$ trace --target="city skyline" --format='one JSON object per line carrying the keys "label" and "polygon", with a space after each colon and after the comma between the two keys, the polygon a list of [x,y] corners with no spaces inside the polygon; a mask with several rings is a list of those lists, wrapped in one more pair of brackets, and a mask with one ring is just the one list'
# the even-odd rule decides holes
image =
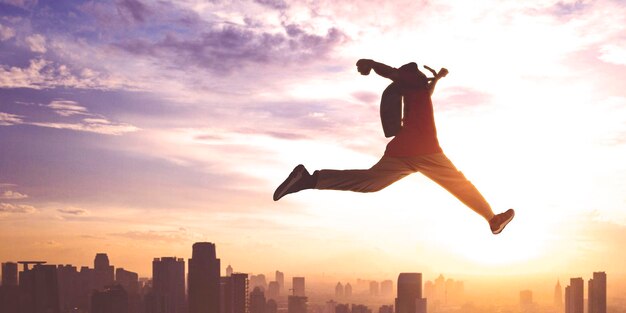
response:
{"label": "city skyline", "polygon": [[[205,240],[219,244],[222,264],[272,277],[275,269],[313,279],[333,276],[337,282],[354,276],[379,281],[419,268],[423,274],[491,280],[552,275],[550,279],[575,277],[602,270],[621,280],[626,274],[626,215],[623,183],[626,179],[626,70],[626,5],[619,1],[544,1],[460,3],[452,0],[379,2],[363,0],[345,2],[261,0],[226,1],[62,0],[0,0],[0,182],[0,261],[44,259],[52,264],[91,264],[94,254],[106,251],[111,261],[146,277],[153,257],[192,258],[189,246]],[[270,197],[287,172],[300,161],[313,168],[366,167],[379,158],[386,142],[379,121],[379,97],[389,81],[360,75],[354,65],[360,58],[371,58],[397,67],[411,61],[451,71],[438,85],[433,100],[438,136],[445,152],[484,194],[496,212],[514,207],[516,219],[502,235],[492,236],[483,221],[437,185],[416,174],[376,194],[358,195],[339,192],[306,192],[275,202]]]}

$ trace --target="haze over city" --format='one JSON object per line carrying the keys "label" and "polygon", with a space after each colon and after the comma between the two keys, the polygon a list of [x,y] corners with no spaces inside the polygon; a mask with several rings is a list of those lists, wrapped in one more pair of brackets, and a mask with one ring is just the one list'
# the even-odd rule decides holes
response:
{"label": "haze over city", "polygon": [[[549,302],[557,279],[565,288],[571,277],[590,278],[593,272],[608,272],[608,293],[624,298],[626,245],[626,12],[624,1],[388,1],[152,1],[73,1],[1,0],[0,11],[0,261],[44,260],[51,264],[92,265],[95,254],[106,252],[111,262],[150,278],[153,258],[167,256],[189,259],[193,242],[215,242],[224,268],[228,263],[245,273],[273,273],[276,269],[332,286],[339,281],[396,279],[401,272],[420,272],[431,281],[442,273],[485,291],[511,287],[506,296],[517,300],[519,290],[544,286],[534,295]],[[446,154],[481,191],[497,212],[514,207],[518,215],[502,234],[493,236],[483,220],[436,184],[416,173],[378,193],[364,194],[330,191],[304,191],[275,203],[270,195],[297,163],[315,168],[367,168],[380,158],[388,140],[383,135],[378,114],[381,93],[389,82],[381,77],[362,77],[354,65],[360,58],[369,58],[397,67],[410,62],[451,71],[438,85],[433,100],[439,140]]]}

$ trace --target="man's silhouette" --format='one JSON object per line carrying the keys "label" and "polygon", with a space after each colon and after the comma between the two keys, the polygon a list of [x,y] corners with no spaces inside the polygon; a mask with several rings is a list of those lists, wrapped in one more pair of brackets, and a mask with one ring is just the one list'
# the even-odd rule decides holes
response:
{"label": "man's silhouette", "polygon": [[366,75],[373,69],[378,75],[391,79],[400,90],[404,99],[404,115],[401,128],[387,146],[384,154],[380,161],[369,169],[361,170],[317,170],[311,175],[303,165],[296,166],[284,182],[276,190],[272,198],[276,201],[288,194],[308,189],[344,190],[358,192],[375,192],[414,172],[420,172],[443,187],[465,204],[488,221],[493,234],[499,234],[514,217],[514,210],[510,209],[495,216],[490,206],[471,182],[458,170],[442,151],[437,138],[431,96],[438,80],[448,74],[445,68],[437,72],[425,66],[435,77],[429,79],[420,71],[415,63],[409,63],[397,69],[369,59],[361,59],[356,63],[359,73]]}

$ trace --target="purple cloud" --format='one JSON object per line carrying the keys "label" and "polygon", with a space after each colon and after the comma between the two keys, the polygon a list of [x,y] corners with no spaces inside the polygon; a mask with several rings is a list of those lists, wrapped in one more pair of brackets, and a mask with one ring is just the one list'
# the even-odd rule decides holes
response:
{"label": "purple cloud", "polygon": [[324,57],[337,46],[346,41],[347,37],[344,33],[335,28],[330,28],[325,35],[319,35],[307,33],[297,25],[288,25],[284,26],[285,33],[258,32],[242,27],[231,25],[227,25],[202,33],[194,38],[185,38],[171,33],[156,41],[152,41],[145,39],[130,39],[114,45],[134,55],[148,56],[160,59],[178,68],[196,66],[220,72],[228,72],[252,63],[263,64],[285,64],[310,61],[314,58]]}
{"label": "purple cloud", "polygon": [[150,13],[147,7],[141,2],[137,0],[120,0],[116,3],[118,10],[119,14],[123,16],[127,13],[131,15],[132,19],[137,22],[144,22],[147,15]]}

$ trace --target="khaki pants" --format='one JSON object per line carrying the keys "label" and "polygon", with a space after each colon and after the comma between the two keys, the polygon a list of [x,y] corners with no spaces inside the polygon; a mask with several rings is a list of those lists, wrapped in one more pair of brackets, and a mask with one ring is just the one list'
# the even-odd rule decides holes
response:
{"label": "khaki pants", "polygon": [[420,172],[444,188],[466,205],[489,221],[494,215],[490,206],[475,187],[452,163],[442,152],[433,154],[408,157],[395,157],[383,156],[379,162],[369,169],[365,170],[320,170],[317,183],[314,189],[339,190],[344,190],[358,192],[373,192],[381,190],[396,181],[415,172]]}

